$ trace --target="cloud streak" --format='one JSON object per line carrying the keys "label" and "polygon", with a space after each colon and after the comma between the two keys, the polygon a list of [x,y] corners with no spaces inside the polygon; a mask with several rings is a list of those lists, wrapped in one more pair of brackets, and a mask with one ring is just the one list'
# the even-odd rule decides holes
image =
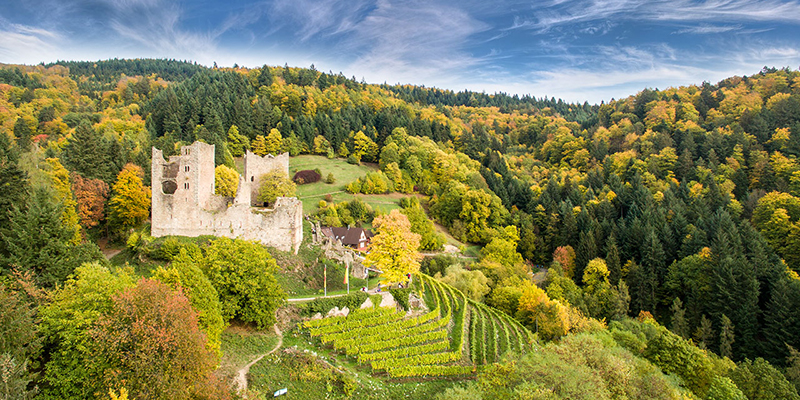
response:
{"label": "cloud streak", "polygon": [[513,23],[508,29],[531,29],[543,32],[559,26],[603,20],[628,21],[632,20],[646,21],[774,21],[792,24],[800,24],[800,3],[795,1],[787,2],[772,0],[749,1],[745,0],[712,0],[699,2],[691,0],[658,1],[640,0],[586,0],[582,1],[555,2],[534,11],[531,15],[515,17]]}

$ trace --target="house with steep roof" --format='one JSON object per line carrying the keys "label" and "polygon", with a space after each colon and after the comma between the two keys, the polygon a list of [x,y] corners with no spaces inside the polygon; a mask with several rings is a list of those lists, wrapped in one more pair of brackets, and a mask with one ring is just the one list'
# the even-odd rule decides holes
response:
{"label": "house with steep roof", "polygon": [[322,227],[320,230],[323,235],[335,241],[339,241],[343,245],[357,249],[364,252],[374,235],[371,230],[362,228],[340,227]]}

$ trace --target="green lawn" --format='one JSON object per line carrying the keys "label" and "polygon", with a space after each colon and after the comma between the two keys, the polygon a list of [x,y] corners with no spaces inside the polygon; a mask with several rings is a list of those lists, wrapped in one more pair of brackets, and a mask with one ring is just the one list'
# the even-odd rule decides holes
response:
{"label": "green lawn", "polygon": [[[343,159],[329,159],[323,156],[309,155],[302,155],[290,158],[290,177],[300,170],[309,170],[320,169],[323,181],[315,183],[298,186],[297,195],[300,197],[318,195],[338,191],[343,191],[346,184],[359,178],[364,176],[369,172],[377,171],[376,167],[365,165],[353,165],[348,163]],[[336,182],[332,184],[327,184],[324,181],[329,173],[333,173]]]}
{"label": "green lawn", "polygon": [[[323,156],[309,155],[302,155],[290,158],[290,176],[294,175],[297,171],[319,169],[322,173],[322,181],[298,186],[296,195],[303,203],[303,212],[307,214],[312,213],[316,210],[319,200],[323,200],[327,194],[331,194],[335,201],[349,200],[354,196],[343,191],[345,185],[365,175],[369,172],[376,171],[376,167],[365,165],[353,165],[348,163],[343,159],[329,159]],[[332,185],[324,182],[329,173],[333,173],[336,180]]]}
{"label": "green lawn", "polygon": [[243,328],[234,326],[227,329],[221,336],[221,347],[222,355],[217,375],[229,382],[233,377],[238,369],[245,365],[261,354],[271,351],[278,342],[278,337],[271,331],[258,332]]}

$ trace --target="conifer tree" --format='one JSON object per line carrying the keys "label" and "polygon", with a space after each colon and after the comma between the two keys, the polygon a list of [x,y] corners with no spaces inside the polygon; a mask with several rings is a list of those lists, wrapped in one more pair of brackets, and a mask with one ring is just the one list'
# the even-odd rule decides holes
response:
{"label": "conifer tree", "polygon": [[720,336],[720,350],[719,355],[723,357],[733,358],[732,345],[735,339],[734,334],[734,327],[730,320],[727,316],[723,314],[721,319]]}
{"label": "conifer tree", "polygon": [[702,315],[699,327],[695,330],[694,337],[695,341],[698,347],[702,349],[708,349],[714,335],[714,333],[711,321],[704,315]]}
{"label": "conifer tree", "polygon": [[685,316],[685,311],[683,307],[683,303],[681,302],[680,298],[676,297],[670,309],[672,313],[672,319],[671,328],[672,332],[684,338],[689,338],[689,328]]}
{"label": "conifer tree", "polygon": [[22,117],[18,117],[14,125],[13,130],[14,134],[17,139],[17,144],[20,149],[24,152],[28,151],[31,145],[31,140],[32,132],[26,121]]}
{"label": "conifer tree", "polygon": [[63,164],[71,171],[75,171],[81,174],[84,178],[91,179],[100,179],[107,183],[111,183],[114,178],[109,169],[109,163],[105,156],[107,153],[107,145],[105,139],[102,134],[96,132],[89,122],[84,120],[78,126],[72,135],[68,140],[63,152]]}
{"label": "conifer tree", "polygon": [[62,219],[63,213],[63,204],[54,201],[52,196],[46,188],[40,187],[35,189],[26,209],[14,205],[11,212],[11,219],[7,228],[0,232],[0,237],[9,255],[2,260],[6,274],[9,268],[17,268],[23,271],[30,271],[34,273],[36,283],[44,287],[52,287],[61,282],[77,267],[84,262],[101,259],[102,255],[94,243],[73,244],[76,233],[76,226],[72,225],[65,226]]}
{"label": "conifer tree", "polygon": [[[26,202],[28,181],[27,175],[19,166],[19,157],[17,153],[17,149],[13,144],[9,136],[4,133],[0,133],[0,233],[8,228],[9,222],[11,217],[10,212],[13,206],[23,207]],[[3,241],[0,239],[0,258],[7,255]]]}
{"label": "conifer tree", "polygon": [[597,256],[597,247],[595,241],[594,234],[585,231],[581,231],[579,237],[580,237],[576,253],[575,266],[575,277],[578,278],[582,276],[585,269],[589,262]]}

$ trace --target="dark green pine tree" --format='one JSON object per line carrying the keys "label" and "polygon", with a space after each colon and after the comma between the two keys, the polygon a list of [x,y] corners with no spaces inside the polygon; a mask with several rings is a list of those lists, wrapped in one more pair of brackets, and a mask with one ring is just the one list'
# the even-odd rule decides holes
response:
{"label": "dark green pine tree", "polygon": [[30,271],[34,273],[36,281],[40,286],[50,288],[63,281],[81,263],[104,259],[96,245],[89,243],[77,245],[70,244],[70,240],[75,236],[75,231],[62,225],[62,204],[53,201],[53,197],[46,188],[35,189],[26,209],[21,209],[15,205],[12,209],[10,222],[8,228],[0,232],[0,236],[9,254],[3,261],[5,268],[17,268],[23,271]]}
{"label": "dark green pine tree", "polygon": [[[10,211],[14,205],[20,206],[26,204],[28,182],[26,173],[20,168],[18,163],[19,159],[16,148],[7,134],[0,133],[0,232],[8,228],[11,216]],[[0,239],[0,260],[8,255],[3,241]]]}
{"label": "dark green pine tree", "polygon": [[732,347],[735,340],[734,331],[734,327],[730,319],[723,313],[721,320],[720,335],[720,344],[719,355],[723,357],[733,358]]}
{"label": "dark green pine tree", "polygon": [[713,339],[714,333],[711,321],[704,315],[702,315],[699,325],[694,334],[694,339],[698,347],[702,349],[708,349],[711,344]]}
{"label": "dark green pine tree", "polygon": [[582,231],[579,236],[580,237],[577,250],[576,248],[575,273],[575,278],[578,282],[582,282],[583,273],[585,268],[591,260],[597,257],[597,248],[593,233]]}
{"label": "dark green pine tree", "polygon": [[109,184],[113,183],[115,177],[111,172],[110,165],[112,161],[107,159],[107,144],[105,139],[101,133],[95,131],[88,121],[82,121],[75,130],[73,134],[69,139],[63,151],[63,161],[66,168],[79,173],[85,178],[92,179],[100,179]]}
{"label": "dark green pine tree", "polygon": [[738,357],[753,357],[757,355],[757,346],[756,335],[758,331],[758,325],[757,316],[759,312],[758,305],[758,282],[751,268],[747,267],[747,261],[742,257],[734,258],[727,256],[713,263],[711,281],[713,297],[710,307],[710,313],[721,320],[722,315],[729,315],[736,329],[738,340],[734,346],[734,353]]}
{"label": "dark green pine tree", "polygon": [[13,130],[15,136],[17,140],[17,144],[20,149],[24,152],[28,151],[30,147],[31,143],[31,139],[32,133],[31,129],[22,117],[18,117],[14,125]]}
{"label": "dark green pine tree", "polygon": [[759,327],[758,317],[760,313],[759,306],[759,283],[754,270],[744,257],[738,257],[734,273],[737,284],[735,288],[736,306],[730,318],[736,328],[737,341],[732,345],[737,359],[746,358],[754,358],[758,356],[760,345],[757,338]]}
{"label": "dark green pine tree", "polygon": [[667,268],[664,251],[661,243],[653,228],[649,228],[643,242],[643,246],[641,250],[641,264],[651,270],[652,270],[655,276],[656,282],[663,282],[667,274]]}
{"label": "dark green pine tree", "polygon": [[783,365],[786,355],[786,343],[796,348],[800,345],[800,311],[796,305],[800,303],[800,282],[785,277],[776,282],[772,290],[771,297],[764,311],[764,326],[762,332],[764,338],[763,349],[766,358],[777,365]]}
{"label": "dark green pine tree", "polygon": [[612,285],[617,285],[621,278],[621,263],[619,251],[616,241],[612,234],[608,239],[606,245],[607,252],[606,253],[606,262],[609,273],[609,280]]}
{"label": "dark green pine tree", "polygon": [[681,301],[680,298],[676,297],[670,309],[672,313],[671,330],[675,334],[687,339],[689,338],[689,329],[687,321],[685,317],[685,310]]}
{"label": "dark green pine tree", "polygon": [[578,231],[576,221],[573,212],[573,205],[570,200],[561,202],[560,217],[561,217],[560,240],[559,246],[564,246],[569,245],[576,246],[578,241]]}
{"label": "dark green pine tree", "polygon": [[654,271],[649,266],[632,263],[629,268],[628,280],[628,284],[630,288],[631,300],[631,310],[635,316],[641,311],[645,311],[654,312],[656,304],[656,295],[657,281]]}

